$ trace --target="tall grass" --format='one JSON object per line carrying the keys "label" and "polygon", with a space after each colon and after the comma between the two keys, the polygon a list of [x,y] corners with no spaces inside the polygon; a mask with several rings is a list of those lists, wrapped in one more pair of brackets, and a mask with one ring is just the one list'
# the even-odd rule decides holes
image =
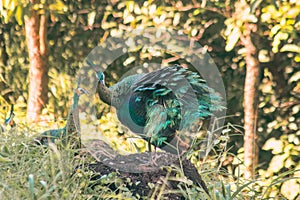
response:
{"label": "tall grass", "polygon": [[[121,178],[118,172],[113,172],[109,174],[103,174],[96,179],[92,178],[96,175],[86,166],[96,160],[84,151],[75,150],[68,146],[65,146],[59,141],[46,147],[38,145],[33,142],[34,137],[29,128],[24,128],[23,130],[13,129],[8,132],[2,134],[0,138],[0,199],[80,199],[148,199],[152,197],[142,197],[133,194],[127,186],[132,184],[130,178]],[[230,200],[266,198],[266,187],[264,194],[260,193],[261,189],[258,185],[260,181],[250,181],[244,180],[240,177],[235,177],[217,165],[219,159],[229,154],[227,149],[222,152],[218,152],[218,159],[212,158],[200,167],[200,172],[203,179],[207,184],[211,195],[211,199],[216,200]],[[200,187],[196,186],[189,180],[185,178],[179,166],[172,169],[178,172],[176,176],[170,176],[162,177],[160,183],[148,183],[149,187],[153,188],[152,200],[155,196],[165,200],[164,195],[172,193],[179,194],[185,199],[210,199]],[[177,189],[171,190],[167,188],[167,180],[178,180]],[[281,180],[275,180],[275,182],[270,184],[270,187],[277,182]]]}

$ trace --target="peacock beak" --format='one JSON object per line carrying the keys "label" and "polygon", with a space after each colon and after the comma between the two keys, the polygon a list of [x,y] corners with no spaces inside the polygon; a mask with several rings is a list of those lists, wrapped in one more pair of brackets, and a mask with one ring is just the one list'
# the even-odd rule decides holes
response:
{"label": "peacock beak", "polygon": [[83,88],[79,88],[80,93],[83,94],[89,94],[89,92],[85,89]]}
{"label": "peacock beak", "polygon": [[83,94],[88,94],[90,93],[86,90],[83,90]]}

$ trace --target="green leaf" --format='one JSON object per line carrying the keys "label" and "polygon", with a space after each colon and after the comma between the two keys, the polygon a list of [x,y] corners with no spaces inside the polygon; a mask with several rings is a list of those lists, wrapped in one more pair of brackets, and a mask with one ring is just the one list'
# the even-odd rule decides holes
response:
{"label": "green leaf", "polygon": [[199,13],[200,15],[201,10],[199,9],[195,9],[193,13],[194,16],[198,15]]}
{"label": "green leaf", "polygon": [[12,162],[12,160],[6,157],[4,157],[0,155],[0,163],[3,163]]}
{"label": "green leaf", "polygon": [[8,157],[10,154],[9,149],[8,151],[7,145],[6,147],[5,145],[1,147],[0,157],[1,156]]}

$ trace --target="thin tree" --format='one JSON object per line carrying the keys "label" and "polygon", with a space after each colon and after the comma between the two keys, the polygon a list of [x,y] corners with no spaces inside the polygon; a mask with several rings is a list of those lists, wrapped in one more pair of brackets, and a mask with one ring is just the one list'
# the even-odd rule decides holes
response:
{"label": "thin tree", "polygon": [[244,164],[246,168],[244,176],[246,178],[254,178],[255,172],[256,167],[258,163],[258,155],[259,153],[257,143],[257,133],[258,111],[258,104],[260,76],[260,66],[258,58],[258,52],[257,48],[254,44],[253,39],[254,33],[256,32],[257,28],[256,24],[250,24],[246,23],[245,26],[244,36],[241,37],[241,40],[246,50],[245,60],[246,64],[246,75],[244,89],[244,128],[245,132],[244,139]]}
{"label": "thin tree", "polygon": [[[25,17],[25,25],[27,45],[28,49],[30,62],[29,77],[29,93],[27,111],[27,119],[31,121],[35,121],[39,120],[40,114],[48,99],[47,92],[48,94],[48,60],[47,33],[47,22],[45,14],[39,10],[34,9],[34,6],[30,6],[29,15]],[[35,5],[39,3],[39,0],[30,0],[31,5]]]}

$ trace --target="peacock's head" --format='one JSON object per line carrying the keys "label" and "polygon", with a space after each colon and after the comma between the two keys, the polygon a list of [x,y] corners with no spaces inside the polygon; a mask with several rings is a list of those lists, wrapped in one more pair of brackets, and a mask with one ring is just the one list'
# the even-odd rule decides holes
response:
{"label": "peacock's head", "polygon": [[103,72],[102,71],[98,71],[97,73],[96,71],[96,76],[100,83],[104,85],[105,85],[105,76]]}
{"label": "peacock's head", "polygon": [[96,66],[91,60],[87,59],[89,60],[86,60],[87,64],[91,67],[96,71],[96,76],[100,84],[105,85],[105,76],[103,72],[101,71],[99,71],[99,68],[98,70]]}
{"label": "peacock's head", "polygon": [[89,94],[89,92],[83,88],[78,88],[76,90],[75,88],[75,92],[77,93],[77,95],[81,96],[79,95],[85,94]]}

